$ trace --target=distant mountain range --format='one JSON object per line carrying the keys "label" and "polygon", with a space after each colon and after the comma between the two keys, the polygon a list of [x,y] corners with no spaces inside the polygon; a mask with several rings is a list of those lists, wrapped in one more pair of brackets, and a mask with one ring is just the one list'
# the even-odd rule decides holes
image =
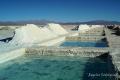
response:
{"label": "distant mountain range", "polygon": [[24,21],[3,21],[5,22],[1,21],[0,20],[0,25],[21,25],[30,24],[34,24],[43,25],[49,23],[57,23],[55,21],[43,20],[28,20]]}
{"label": "distant mountain range", "polygon": [[93,21],[81,22],[74,22],[62,23],[65,24],[77,24],[75,25],[83,24],[96,25],[114,25],[115,24],[120,25],[120,22],[116,21],[111,21],[99,20],[95,20]]}
{"label": "distant mountain range", "polygon": [[93,25],[94,24],[107,25],[112,24],[110,25],[116,24],[120,25],[120,22],[116,21],[112,21],[98,20],[91,21],[83,22],[60,22],[45,20],[30,20],[26,21],[13,21],[15,22],[11,21],[5,21],[7,22],[0,21],[0,25],[18,25],[31,24],[44,25],[48,23],[57,23],[67,25],[75,25],[84,24],[88,24]]}

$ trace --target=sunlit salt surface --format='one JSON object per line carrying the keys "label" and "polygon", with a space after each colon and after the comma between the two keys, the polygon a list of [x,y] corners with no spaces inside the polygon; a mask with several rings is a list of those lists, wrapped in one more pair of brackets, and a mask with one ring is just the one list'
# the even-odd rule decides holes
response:
{"label": "sunlit salt surface", "polygon": [[36,58],[38,57],[34,56],[32,57],[23,57],[7,62],[0,65],[0,80],[114,80],[114,77],[98,76],[95,77],[89,76],[89,72],[91,74],[96,74],[94,73],[101,74],[101,73],[103,74],[107,73],[112,74],[114,73],[113,67],[110,62],[108,65],[108,60],[102,60],[98,58],[91,58],[73,57],[55,57],[49,56],[43,57],[43,56]]}
{"label": "sunlit salt surface", "polygon": [[73,41],[67,41],[63,42],[60,46],[69,47],[107,47],[107,43],[105,42],[87,42]]}

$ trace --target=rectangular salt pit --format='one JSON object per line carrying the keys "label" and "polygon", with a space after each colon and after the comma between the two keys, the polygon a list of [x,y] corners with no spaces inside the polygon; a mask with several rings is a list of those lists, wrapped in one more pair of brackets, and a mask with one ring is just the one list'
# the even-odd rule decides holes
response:
{"label": "rectangular salt pit", "polygon": [[63,42],[60,46],[67,47],[107,47],[107,43],[105,42],[99,42],[101,41],[97,42],[87,42],[73,41],[67,41]]}
{"label": "rectangular salt pit", "polygon": [[[109,79],[115,80],[113,76],[98,76],[94,77],[88,75],[90,74],[96,74],[94,73],[103,74],[115,74],[115,73],[111,64],[110,62],[108,65],[108,60],[103,60],[99,58],[91,58],[73,57],[65,57],[41,56],[41,58],[33,57],[22,57],[8,62],[1,65],[0,66],[0,80],[49,80],[47,79],[52,80],[94,80],[111,80]],[[110,67],[107,67],[108,66]]]}

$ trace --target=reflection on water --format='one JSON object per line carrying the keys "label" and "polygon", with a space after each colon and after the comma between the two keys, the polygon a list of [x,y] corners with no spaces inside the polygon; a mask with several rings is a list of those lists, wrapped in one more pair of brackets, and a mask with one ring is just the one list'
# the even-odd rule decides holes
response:
{"label": "reflection on water", "polygon": [[91,58],[88,60],[92,62],[87,62],[85,66],[83,78],[82,80],[89,80],[87,79],[92,80],[117,80],[115,78],[117,77],[114,66],[113,65],[111,59],[110,61],[110,57],[108,54],[108,57],[100,58]]}
{"label": "reflection on water", "polygon": [[0,80],[49,80],[47,79],[52,80],[110,80],[110,79],[103,77],[101,77],[93,79],[93,77],[88,77],[89,73],[107,73],[113,73],[111,69],[109,69],[113,67],[108,67],[112,65],[107,63],[109,61],[105,60],[102,60],[98,58],[89,58],[71,57],[54,57],[50,56],[42,57],[41,55],[41,58],[26,57],[22,57],[18,59],[10,61],[10,62],[5,63],[1,65],[0,66]]}

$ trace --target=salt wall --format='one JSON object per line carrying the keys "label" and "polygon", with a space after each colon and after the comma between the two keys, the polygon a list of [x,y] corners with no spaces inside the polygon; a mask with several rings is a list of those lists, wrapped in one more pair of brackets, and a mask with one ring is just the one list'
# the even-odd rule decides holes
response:
{"label": "salt wall", "polygon": [[109,48],[85,48],[75,47],[77,48],[73,47],[66,47],[68,48],[62,47],[63,48],[57,47],[39,47],[35,48],[27,48],[25,51],[25,55],[28,56],[36,56],[34,55],[41,56],[75,56],[90,57],[96,57],[109,52]]}
{"label": "salt wall", "polygon": [[93,37],[89,36],[69,36],[64,39],[67,41],[98,41],[105,38],[105,36],[91,36]]}

